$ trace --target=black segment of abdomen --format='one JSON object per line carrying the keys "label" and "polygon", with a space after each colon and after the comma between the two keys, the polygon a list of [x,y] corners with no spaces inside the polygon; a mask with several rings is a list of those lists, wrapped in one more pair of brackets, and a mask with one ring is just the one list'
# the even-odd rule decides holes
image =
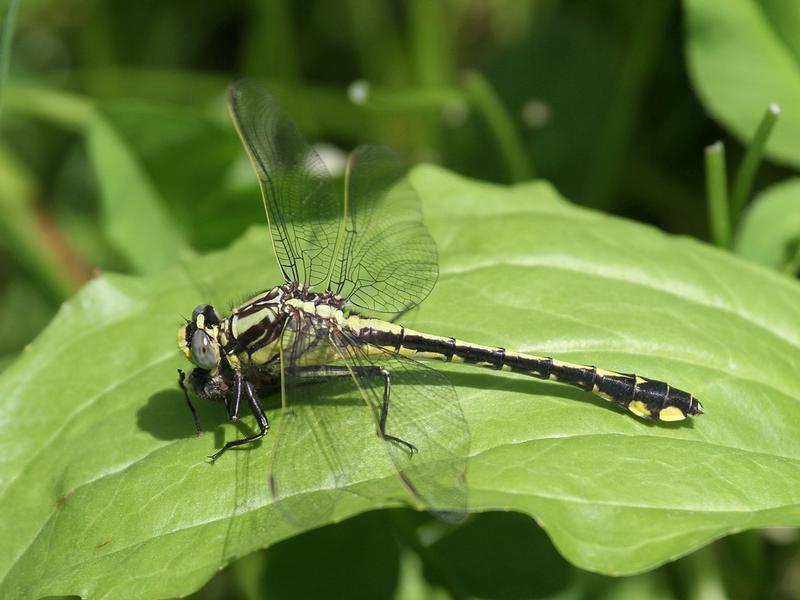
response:
{"label": "black segment of abdomen", "polygon": [[443,355],[447,361],[451,360],[455,352],[456,344],[455,338],[433,339],[423,335],[411,334],[406,332],[402,340],[402,346],[409,349],[419,352],[437,353]]}
{"label": "black segment of abdomen", "polygon": [[526,356],[510,355],[506,355],[502,363],[514,372],[527,374],[542,379],[549,379],[551,375],[553,366],[553,360],[547,357],[535,358]]}
{"label": "black segment of abdomen", "polygon": [[598,391],[613,399],[614,402],[626,408],[634,398],[634,392],[637,388],[636,383],[637,377],[632,374],[625,374],[605,375],[597,374],[594,383]]}
{"label": "black segment of abdomen", "polygon": [[503,367],[505,355],[505,349],[501,348],[481,348],[465,344],[460,344],[454,341],[454,345],[452,354],[458,357],[467,364],[472,364],[483,363],[498,369]]}
{"label": "black segment of abdomen", "polygon": [[556,378],[558,381],[571,384],[586,391],[592,391],[598,376],[596,369],[593,367],[584,367],[567,365],[556,363],[551,365],[550,376]]}

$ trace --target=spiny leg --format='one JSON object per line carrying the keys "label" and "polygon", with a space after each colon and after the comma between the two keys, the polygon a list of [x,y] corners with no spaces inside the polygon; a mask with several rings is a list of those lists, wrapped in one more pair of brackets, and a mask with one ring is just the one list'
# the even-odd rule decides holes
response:
{"label": "spiny leg", "polygon": [[185,383],[185,373],[180,369],[178,369],[179,378],[178,382],[181,389],[183,390],[186,402],[191,412],[196,433],[199,437],[203,432],[195,409],[190,399]]}
{"label": "spiny leg", "polygon": [[234,383],[234,392],[232,401],[227,402],[227,408],[229,419],[232,421],[237,421],[240,413],[240,405],[243,382],[243,378],[240,372],[236,372]]}
{"label": "spiny leg", "polygon": [[390,374],[388,370],[377,365],[369,366],[362,366],[354,365],[350,367],[344,366],[316,366],[296,367],[289,372],[304,378],[323,379],[333,377],[347,377],[351,374],[363,377],[381,377],[384,381],[384,388],[379,417],[379,430],[381,437],[385,440],[396,443],[406,448],[411,455],[417,452],[417,448],[411,443],[387,432],[386,428],[391,390]]}
{"label": "spiny leg", "polygon": [[213,462],[217,459],[227,450],[234,447],[254,442],[264,437],[269,430],[269,425],[268,420],[262,406],[256,396],[250,382],[243,378],[241,378],[241,386],[247,395],[248,404],[257,421],[259,428],[259,432],[251,436],[227,442],[221,449],[208,458]]}

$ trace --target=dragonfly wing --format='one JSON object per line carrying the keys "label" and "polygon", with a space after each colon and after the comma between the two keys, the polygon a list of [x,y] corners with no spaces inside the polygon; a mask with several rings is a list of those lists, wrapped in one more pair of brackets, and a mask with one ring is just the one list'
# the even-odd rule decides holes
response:
{"label": "dragonfly wing", "polygon": [[360,146],[349,157],[346,175],[344,233],[333,268],[330,288],[357,306],[382,313],[396,313],[407,309],[425,299],[435,284],[438,276],[437,253],[435,244],[423,223],[419,197],[405,175],[405,170],[396,156],[390,149],[382,146]]}
{"label": "dragonfly wing", "polygon": [[[399,474],[397,493],[402,492],[401,484],[413,495],[420,506],[447,516],[443,511],[461,514],[466,508],[465,474],[469,451],[469,433],[454,389],[442,374],[413,360],[361,344],[358,340],[338,331],[332,332],[317,320],[300,316],[289,319],[282,340],[282,390],[284,406],[279,419],[273,422],[277,437],[270,471],[270,487],[274,500],[290,522],[300,525],[323,524],[348,491],[361,497],[387,499],[386,477],[393,473]],[[390,392],[385,431],[390,438],[380,436],[386,385],[385,373],[389,374]]]}
{"label": "dragonfly wing", "polygon": [[[407,489],[417,498],[424,508],[443,514],[448,511],[457,514],[465,511],[467,505],[466,472],[470,446],[469,430],[454,388],[443,374],[415,360],[366,344],[345,333],[333,338],[341,360],[347,364],[356,385],[369,406],[373,421],[379,432],[385,413],[384,446]],[[382,370],[389,380],[388,404],[386,404],[386,378],[373,374],[376,367]]]}
{"label": "dragonfly wing", "polygon": [[381,443],[374,436],[371,418],[347,369],[323,364],[336,353],[328,338],[328,330],[312,320],[294,317],[289,320],[283,334],[281,352],[283,409],[273,428],[277,438],[271,461],[269,482],[273,499],[289,521],[298,526],[312,526],[326,522],[337,505],[349,491],[362,496],[367,494],[363,482],[379,481],[394,471]]}
{"label": "dragonfly wing", "polygon": [[273,97],[255,80],[245,79],[231,85],[229,92],[229,108],[238,133],[256,170],[270,229],[274,251],[286,280],[300,282],[310,287],[327,281],[341,220],[343,203],[329,172],[318,155],[307,143],[294,123]]}

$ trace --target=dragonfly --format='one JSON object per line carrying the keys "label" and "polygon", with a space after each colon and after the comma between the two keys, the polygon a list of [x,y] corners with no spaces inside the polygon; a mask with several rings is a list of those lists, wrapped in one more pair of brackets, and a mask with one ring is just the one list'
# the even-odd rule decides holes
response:
{"label": "dragonfly", "polygon": [[[310,477],[320,477],[319,486],[347,487],[367,455],[380,454],[413,498],[427,509],[464,510],[466,501],[465,475],[471,436],[454,388],[443,373],[430,367],[431,361],[461,363],[568,384],[599,396],[645,420],[676,421],[704,412],[701,403],[691,394],[654,379],[474,343],[414,330],[398,323],[396,318],[425,300],[438,279],[437,248],[423,222],[420,201],[396,155],[385,146],[359,146],[348,158],[342,183],[332,175],[278,102],[257,81],[245,79],[230,86],[228,98],[230,114],[258,178],[274,254],[284,281],[246,300],[223,318],[210,304],[199,304],[178,331],[178,349],[195,366],[188,377],[179,370],[179,381],[199,435],[201,428],[186,385],[199,398],[223,403],[232,422],[238,420],[246,406],[256,419],[258,432],[227,442],[209,458],[214,461],[231,448],[253,444],[268,434],[270,424],[262,402],[269,393],[280,392],[282,407],[277,436],[270,458],[269,489],[275,499],[303,497]],[[341,413],[349,418],[355,413],[371,429],[369,450],[359,436],[334,435],[325,421]],[[317,512],[331,509],[322,500],[312,503]]]}

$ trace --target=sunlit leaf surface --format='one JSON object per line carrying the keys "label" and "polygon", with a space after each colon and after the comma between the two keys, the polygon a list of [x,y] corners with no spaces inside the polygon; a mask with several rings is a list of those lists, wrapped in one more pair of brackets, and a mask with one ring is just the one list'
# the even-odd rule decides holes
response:
{"label": "sunlit leaf surface", "polygon": [[[468,480],[471,510],[516,510],[536,518],[569,561],[603,573],[630,573],[652,567],[735,530],[772,525],[800,525],[800,287],[793,281],[689,239],[668,237],[651,228],[572,207],[541,182],[507,189],[468,181],[429,166],[412,172],[429,225],[440,250],[441,279],[431,296],[404,320],[418,329],[658,377],[699,396],[707,414],[674,426],[648,424],[621,413],[600,399],[556,384],[484,370],[447,368],[470,426],[472,446]],[[0,544],[0,596],[13,598],[63,594],[116,598],[171,597],[195,591],[229,560],[298,533],[270,501],[265,472],[274,438],[269,435],[260,447],[231,452],[211,466],[204,457],[239,433],[219,406],[201,406],[200,416],[208,433],[198,438],[175,382],[177,368],[185,366],[174,347],[177,324],[202,300],[225,307],[258,288],[274,285],[279,276],[262,225],[230,249],[145,278],[106,275],[94,281],[63,307],[51,325],[1,377],[0,508],[3,535]],[[332,519],[403,502],[402,489],[385,466],[364,464],[365,480],[342,498]],[[334,420],[328,424],[335,436],[363,435]],[[272,427],[282,426],[273,399],[269,400]],[[310,485],[308,492],[321,498],[338,492]]]}
{"label": "sunlit leaf surface", "polygon": [[794,0],[772,0],[765,2],[753,0],[684,0],[687,41],[687,59],[694,86],[705,106],[721,123],[743,141],[750,141],[769,103],[778,103],[783,109],[767,146],[767,153],[773,157],[796,166],[800,164],[800,113],[796,109],[800,102],[800,4]]}

